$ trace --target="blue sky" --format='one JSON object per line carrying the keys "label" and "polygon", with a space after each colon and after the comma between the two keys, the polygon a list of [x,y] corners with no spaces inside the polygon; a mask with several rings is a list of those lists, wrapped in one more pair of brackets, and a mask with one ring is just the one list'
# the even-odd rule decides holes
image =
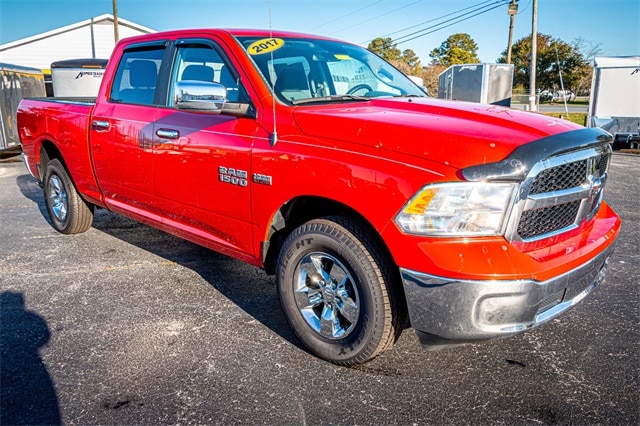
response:
{"label": "blue sky", "polygon": [[[430,63],[429,52],[440,45],[451,34],[462,32],[470,34],[479,46],[478,54],[483,62],[494,62],[506,47],[509,21],[504,0],[271,0],[271,20],[273,28],[325,35],[364,45],[377,36],[389,36],[394,40],[459,15],[451,15],[439,21],[429,21],[466,8],[470,18],[464,21],[399,44],[400,49],[410,48],[416,52],[424,64]],[[577,38],[581,38],[595,45],[600,44],[601,55],[640,55],[640,0],[539,0],[538,31],[570,42]],[[205,27],[269,28],[269,0],[118,0],[118,13],[120,17],[156,30]],[[112,0],[0,0],[0,44],[31,36],[106,13],[112,13]],[[531,33],[533,0],[519,0],[519,12],[515,20],[514,41]],[[474,17],[474,6],[498,7]]]}

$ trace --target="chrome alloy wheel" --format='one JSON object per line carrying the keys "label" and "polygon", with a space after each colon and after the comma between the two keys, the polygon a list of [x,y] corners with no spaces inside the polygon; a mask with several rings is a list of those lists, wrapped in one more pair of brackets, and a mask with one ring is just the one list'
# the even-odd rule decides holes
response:
{"label": "chrome alloy wheel", "polygon": [[63,183],[57,175],[52,175],[48,183],[48,190],[51,209],[56,219],[63,223],[67,217],[68,207],[68,203],[66,190]]}
{"label": "chrome alloy wheel", "polygon": [[360,314],[360,299],[354,280],[348,269],[336,258],[326,253],[314,252],[303,257],[297,266],[294,275],[294,282],[295,300],[299,311],[307,323],[315,332],[328,339],[340,339],[346,337],[354,329]]}

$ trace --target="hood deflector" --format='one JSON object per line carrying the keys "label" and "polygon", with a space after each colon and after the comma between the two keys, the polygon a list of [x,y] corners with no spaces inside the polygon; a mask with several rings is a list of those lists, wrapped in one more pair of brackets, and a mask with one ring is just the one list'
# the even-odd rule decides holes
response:
{"label": "hood deflector", "polygon": [[614,142],[612,136],[605,131],[598,128],[584,128],[546,137],[521,146],[516,149],[505,159],[499,162],[490,163],[472,166],[462,169],[462,176],[469,181],[523,181],[533,166],[543,160],[567,152]]}

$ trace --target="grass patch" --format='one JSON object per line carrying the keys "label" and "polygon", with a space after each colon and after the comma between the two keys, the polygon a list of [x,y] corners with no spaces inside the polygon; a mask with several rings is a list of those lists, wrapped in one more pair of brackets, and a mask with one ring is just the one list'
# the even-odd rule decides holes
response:
{"label": "grass patch", "polygon": [[586,126],[587,117],[587,113],[577,113],[555,112],[542,113],[545,115],[566,120],[583,126]]}

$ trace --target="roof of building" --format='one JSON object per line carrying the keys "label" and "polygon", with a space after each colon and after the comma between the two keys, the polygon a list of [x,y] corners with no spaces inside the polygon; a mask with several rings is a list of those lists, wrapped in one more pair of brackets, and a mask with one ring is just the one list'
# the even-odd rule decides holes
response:
{"label": "roof of building", "polygon": [[[0,51],[6,50],[30,43],[53,36],[93,24],[93,25],[105,22],[114,22],[114,16],[110,14],[104,14],[99,16],[82,21],[32,36],[11,42],[0,45]],[[153,33],[157,31],[119,17],[118,22],[118,26],[126,26],[144,33]]]}

